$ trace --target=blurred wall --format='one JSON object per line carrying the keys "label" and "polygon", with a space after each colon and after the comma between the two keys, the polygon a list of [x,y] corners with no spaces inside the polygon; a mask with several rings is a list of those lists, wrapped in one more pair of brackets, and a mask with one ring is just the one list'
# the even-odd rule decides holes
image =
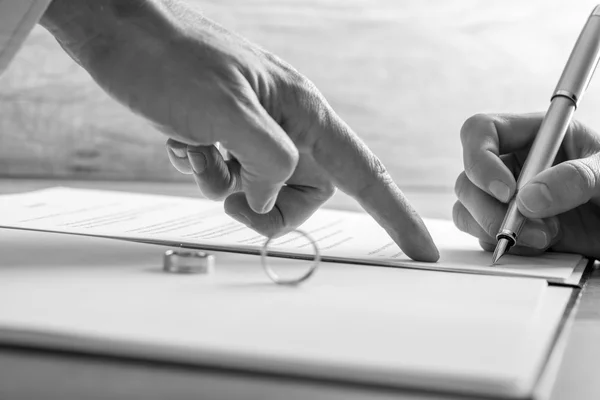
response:
{"label": "blurred wall", "polygon": [[[193,0],[207,16],[242,34],[285,59],[314,81],[339,113],[381,158],[402,186],[449,188],[461,169],[461,153],[458,133],[463,120],[476,112],[527,112],[544,110],[573,44],[596,1],[549,0],[545,1],[519,0],[488,1],[478,0]],[[165,138],[104,94],[79,67],[72,62],[42,28],[37,28],[7,72],[0,79],[0,176],[23,177],[29,176],[149,180],[188,180],[169,165],[164,148]],[[578,118],[600,129],[600,80],[599,76],[592,84],[577,114]]]}

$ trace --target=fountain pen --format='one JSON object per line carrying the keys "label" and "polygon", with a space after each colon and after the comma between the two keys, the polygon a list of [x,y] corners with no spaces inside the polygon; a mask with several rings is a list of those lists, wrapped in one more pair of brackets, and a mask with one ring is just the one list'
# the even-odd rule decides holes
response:
{"label": "fountain pen", "polygon": [[516,202],[517,193],[533,178],[539,173],[552,166],[574,113],[591,79],[600,57],[600,4],[592,12],[582,30],[572,51],[551,99],[550,105],[541,124],[517,181],[517,185],[515,194],[509,203],[508,209],[502,224],[496,237],[497,243],[492,259],[492,264],[496,264],[499,260],[510,248],[518,243],[518,237],[527,219],[519,212]]}

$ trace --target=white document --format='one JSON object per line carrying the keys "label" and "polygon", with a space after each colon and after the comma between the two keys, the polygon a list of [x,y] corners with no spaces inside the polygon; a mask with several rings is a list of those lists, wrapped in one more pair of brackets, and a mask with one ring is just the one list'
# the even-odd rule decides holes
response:
{"label": "white document", "polygon": [[[0,227],[14,228],[99,236],[186,247],[253,253],[258,253],[266,238],[225,215],[221,204],[198,199],[142,194],[62,188],[55,188],[34,192],[0,197]],[[541,278],[555,283],[579,284],[585,265],[580,255],[547,252],[539,257],[527,258],[509,255],[502,258],[500,265],[491,266],[491,255],[481,250],[476,239],[456,229],[451,221],[424,220],[442,254],[439,263],[416,262],[409,259],[369,215],[361,213],[320,209],[301,228],[317,241],[324,260],[369,264],[385,266],[497,275],[504,275]],[[300,235],[292,233],[273,241],[270,254],[288,257],[312,258],[313,250],[311,244]]]}
{"label": "white document", "polygon": [[[163,247],[87,237],[12,230],[0,235],[0,343],[137,358],[295,376],[425,390],[472,394],[477,398],[530,398],[553,342],[573,288],[547,286],[545,280],[468,274],[452,274],[400,268],[379,268],[355,264],[325,263],[309,281],[298,287],[281,287],[270,282],[263,272],[257,256],[216,252],[216,272],[211,275],[174,275],[161,272]],[[292,264],[300,261],[281,259],[282,264]]]}

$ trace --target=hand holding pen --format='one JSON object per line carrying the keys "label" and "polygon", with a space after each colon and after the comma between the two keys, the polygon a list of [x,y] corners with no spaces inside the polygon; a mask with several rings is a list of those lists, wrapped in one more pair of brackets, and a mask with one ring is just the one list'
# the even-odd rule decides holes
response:
{"label": "hand holding pen", "polygon": [[[459,228],[474,233],[464,212],[476,220],[485,233],[481,239],[488,244],[496,242],[492,260],[494,264],[512,247],[517,246],[515,251],[524,246],[545,249],[560,240],[561,232],[559,219],[551,218],[544,222],[526,219],[549,218],[591,201],[599,200],[600,194],[600,159],[596,147],[600,139],[592,133],[589,139],[585,136],[586,129],[579,126],[571,126],[570,135],[563,148],[562,158],[583,157],[576,160],[563,163],[549,169],[555,160],[564,137],[567,133],[573,114],[591,79],[600,58],[600,5],[591,14],[578,39],[552,97],[549,109],[543,118],[531,116],[498,116],[494,117],[476,116],[466,121],[461,133],[464,149],[465,173],[458,180],[456,188],[459,201],[454,210],[454,218]],[[573,218],[586,218],[580,221],[585,230],[574,232],[567,240],[577,240],[565,250],[592,255],[600,252],[598,244],[600,240],[595,230],[600,229],[600,212],[593,207],[590,216],[581,213]],[[509,202],[501,224],[497,224],[493,214],[477,215],[481,205],[473,204],[473,197],[465,193],[466,177],[478,187],[502,202]],[[519,157],[514,152],[530,145],[529,151]],[[589,241],[591,246],[580,246]],[[574,227],[571,220],[567,227]],[[514,182],[513,174],[519,179]],[[507,157],[505,153],[513,154]]]}
{"label": "hand holding pen", "polygon": [[519,211],[527,218],[516,245],[509,250],[514,254],[532,256],[538,255],[548,250],[581,254],[591,258],[600,259],[600,135],[577,121],[570,124],[556,158],[555,165],[532,178],[515,196],[517,179],[544,117],[541,113],[531,114],[519,114],[477,115],[465,121],[461,132],[465,170],[457,179],[455,189],[458,199],[453,208],[453,220],[459,229],[478,238],[483,249],[493,252],[497,243],[496,236],[507,212],[509,199],[514,197]]}

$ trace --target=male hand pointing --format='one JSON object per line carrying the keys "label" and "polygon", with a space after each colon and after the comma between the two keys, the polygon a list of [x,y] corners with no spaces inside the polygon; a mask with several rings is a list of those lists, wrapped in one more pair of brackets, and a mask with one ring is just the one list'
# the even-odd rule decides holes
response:
{"label": "male hand pointing", "polygon": [[[198,12],[175,0],[54,0],[42,21],[74,59],[112,96],[149,120],[169,138],[168,150],[171,161],[181,172],[193,174],[202,192],[209,198],[225,200],[225,211],[235,219],[268,236],[283,234],[300,225],[339,188],[355,198],[388,233],[410,258],[426,261],[437,261],[438,253],[421,219],[407,201],[379,160],[333,110],[313,84],[289,65],[273,55],[205,18]],[[232,157],[226,160],[216,148],[220,143]]]}

